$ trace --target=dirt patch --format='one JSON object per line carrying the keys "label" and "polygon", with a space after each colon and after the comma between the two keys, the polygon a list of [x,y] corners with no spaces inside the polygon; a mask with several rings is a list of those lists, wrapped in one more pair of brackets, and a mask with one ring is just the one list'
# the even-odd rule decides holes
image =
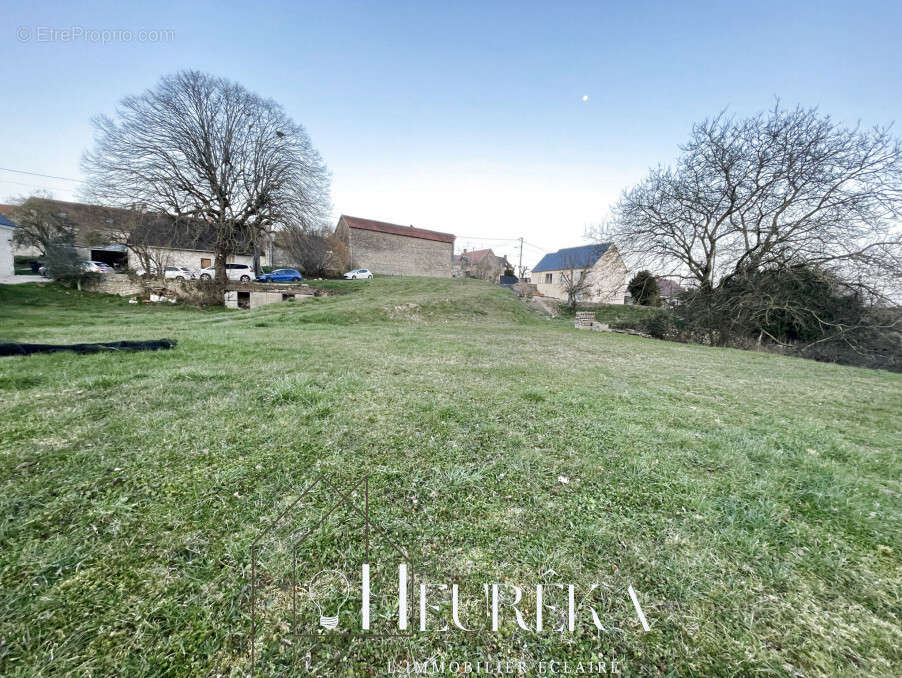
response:
{"label": "dirt patch", "polygon": [[534,297],[526,302],[530,309],[552,318],[559,317],[560,301],[546,297]]}

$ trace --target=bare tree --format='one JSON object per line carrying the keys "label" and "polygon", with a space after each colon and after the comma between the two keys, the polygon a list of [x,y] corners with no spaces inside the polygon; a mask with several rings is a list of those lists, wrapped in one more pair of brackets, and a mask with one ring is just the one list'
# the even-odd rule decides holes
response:
{"label": "bare tree", "polygon": [[590,295],[593,287],[591,279],[589,275],[590,268],[587,264],[580,267],[575,266],[573,260],[565,263],[567,268],[561,271],[560,278],[560,285],[566,296],[566,304],[573,312],[577,307],[578,303],[586,296]]}
{"label": "bare tree", "polygon": [[149,211],[167,214],[179,224],[201,223],[215,230],[216,281],[225,282],[227,259],[242,247],[255,247],[263,234],[275,224],[294,225],[303,229],[319,227],[328,211],[329,176],[323,162],[303,127],[290,119],[276,102],[263,98],[230,81],[195,71],[185,71],[163,78],[155,88],[123,99],[114,118],[103,116],[95,119],[95,147],[83,157],[83,166],[89,177],[85,196],[100,203],[125,207],[144,203]]}
{"label": "bare tree", "polygon": [[873,293],[898,286],[902,272],[902,235],[897,225],[902,209],[902,145],[887,128],[849,129],[812,109],[783,110],[778,105],[771,112],[740,121],[721,115],[696,125],[674,168],[656,168],[637,186],[625,192],[615,209],[615,238],[623,252],[635,264],[643,264],[662,273],[676,273],[695,282],[700,289],[710,289],[727,279],[759,270],[805,264],[829,269],[867,285]]}
{"label": "bare tree", "polygon": [[36,248],[42,256],[46,256],[50,250],[58,246],[72,247],[77,231],[77,225],[52,202],[49,195],[37,194],[26,199],[21,199],[11,212],[10,216],[18,227],[14,233],[14,242],[18,245]]}
{"label": "bare tree", "polygon": [[349,254],[348,249],[344,242],[329,229],[307,230],[296,227],[291,227],[282,231],[278,235],[279,243],[289,261],[306,275],[323,276],[330,272],[341,272],[347,269],[349,265]]}

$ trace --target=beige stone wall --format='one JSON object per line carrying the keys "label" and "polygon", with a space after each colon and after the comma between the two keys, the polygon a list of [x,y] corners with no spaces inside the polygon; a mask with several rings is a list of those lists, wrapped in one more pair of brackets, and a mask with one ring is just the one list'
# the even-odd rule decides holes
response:
{"label": "beige stone wall", "polygon": [[359,229],[347,229],[349,233],[351,259],[353,267],[366,268],[376,274],[395,275],[416,275],[438,277],[451,277],[453,244],[418,238],[408,237]]}
{"label": "beige stone wall", "polygon": [[121,274],[106,274],[95,280],[91,280],[85,283],[84,289],[88,291],[98,292],[123,296],[132,296],[141,294],[145,291],[145,287],[141,280],[131,278],[127,275]]}
{"label": "beige stone wall", "polygon": [[[605,253],[587,273],[590,281],[590,288],[581,300],[590,303],[623,304],[627,290],[628,280],[628,271],[615,247],[611,246]],[[557,270],[532,273],[531,280],[542,295],[565,301],[568,298],[560,277],[564,274],[570,275],[570,270],[565,271]],[[550,284],[545,282],[548,274],[553,278]],[[575,270],[575,275],[579,276],[579,270]]]}

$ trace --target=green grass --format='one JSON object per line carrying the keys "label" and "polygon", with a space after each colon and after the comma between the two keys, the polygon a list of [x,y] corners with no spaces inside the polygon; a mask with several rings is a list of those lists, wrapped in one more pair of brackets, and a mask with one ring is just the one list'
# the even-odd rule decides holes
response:
{"label": "green grass", "polygon": [[594,310],[596,318],[599,322],[612,324],[621,323],[635,323],[644,319],[658,311],[657,308],[635,305],[603,305]]}
{"label": "green grass", "polygon": [[[411,640],[332,640],[347,656],[329,663],[327,642],[313,653],[319,675],[384,675],[386,658],[590,660],[615,655],[627,675],[899,675],[902,664],[902,376],[764,354],[654,341],[620,334],[575,331],[571,323],[534,317],[510,293],[477,280],[379,279],[328,284],[347,293],[247,312],[128,304],[125,300],[36,285],[0,287],[0,339],[47,343],[176,337],[177,349],[158,353],[54,354],[0,359],[0,675],[243,675],[247,669],[249,547],[257,532],[322,471],[335,474],[349,485],[369,473],[374,520],[404,543],[412,559],[432,573],[533,585],[554,571],[566,581],[607,583],[612,591],[603,633],[536,634],[505,626],[503,634],[428,633]],[[262,639],[259,675],[304,675],[286,668],[295,646]],[[652,630],[643,634],[624,589],[631,583],[641,600]],[[342,545],[326,541],[323,550],[340,554]]]}

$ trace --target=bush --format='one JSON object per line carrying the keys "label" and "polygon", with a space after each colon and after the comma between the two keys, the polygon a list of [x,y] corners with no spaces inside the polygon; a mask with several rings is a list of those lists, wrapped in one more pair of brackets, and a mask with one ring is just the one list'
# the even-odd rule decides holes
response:
{"label": "bush", "polygon": [[646,306],[660,306],[660,293],[657,280],[653,274],[647,270],[641,270],[633,277],[628,284],[628,290],[635,303]]}
{"label": "bush", "polygon": [[60,282],[73,285],[80,290],[85,281],[99,278],[100,274],[88,271],[84,267],[85,261],[79,257],[75,249],[69,245],[61,244],[55,244],[47,248],[45,256],[46,275]]}
{"label": "bush", "polygon": [[673,335],[682,340],[740,348],[759,348],[826,361],[902,371],[902,312],[897,308],[884,308],[869,302],[862,288],[845,282],[827,271],[809,265],[796,265],[732,275],[715,288],[696,290],[680,295],[673,307]]}
{"label": "bush", "polygon": [[641,322],[641,329],[652,337],[659,339],[664,339],[675,334],[675,323],[669,312],[664,311],[660,311],[651,315]]}

